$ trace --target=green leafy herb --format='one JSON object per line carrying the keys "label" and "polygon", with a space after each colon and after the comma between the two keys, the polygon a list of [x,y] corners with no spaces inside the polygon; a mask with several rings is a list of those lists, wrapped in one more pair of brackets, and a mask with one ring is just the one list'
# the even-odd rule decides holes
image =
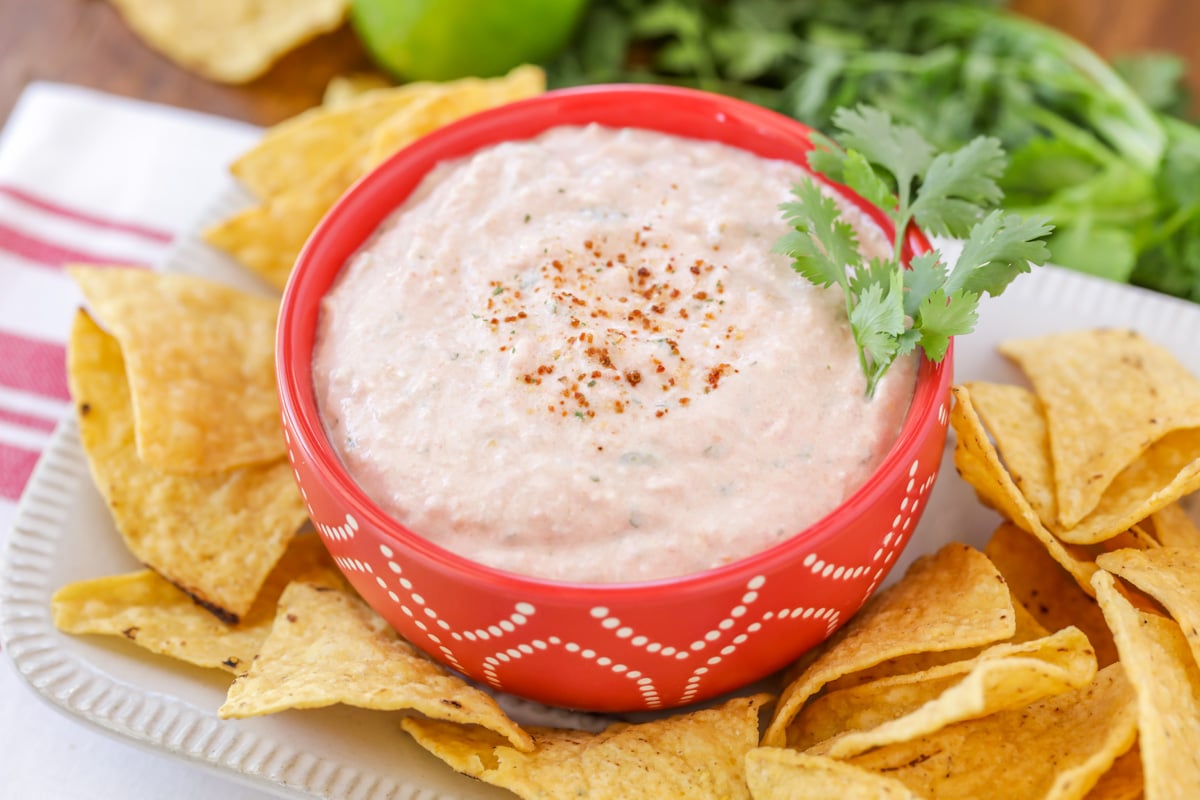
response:
{"label": "green leafy herb", "polygon": [[[1049,254],[1043,239],[1053,230],[1045,219],[1021,217],[991,208],[1003,197],[997,182],[1007,163],[999,141],[979,136],[955,151],[939,153],[914,127],[894,122],[887,112],[864,106],[837,111],[833,118],[842,145],[818,135],[809,166],[846,185],[885,211],[895,230],[890,258],[864,260],[853,228],[841,219],[837,203],[810,178],[793,187],[795,200],[782,205],[784,216],[793,229],[779,240],[775,249],[793,258],[793,269],[820,287],[840,286],[869,397],[894,360],[920,347],[931,361],[943,359],[951,337],[973,331],[981,294],[999,295],[1016,276],[1045,261]],[[931,233],[965,239],[954,267],[948,267],[936,249],[916,256],[905,270],[902,260],[906,233],[913,222]]]}
{"label": "green leafy herb", "polygon": [[[1200,205],[1186,188],[1200,186],[1200,161],[1194,159],[1200,128],[1183,118],[1189,108],[1182,88],[1183,64],[1177,57],[1145,55],[1109,65],[1083,44],[1051,28],[1005,10],[1003,0],[627,0],[591,0],[576,41],[548,67],[552,85],[626,81],[682,84],[728,94],[774,109],[832,135],[836,109],[863,104],[883,109],[941,149],[960,148],[980,135],[998,138],[1012,158],[1009,168],[999,179],[1005,211],[1050,217],[1056,229],[1046,243],[1056,264],[1200,301]],[[847,165],[851,173],[868,178],[856,165]]]}

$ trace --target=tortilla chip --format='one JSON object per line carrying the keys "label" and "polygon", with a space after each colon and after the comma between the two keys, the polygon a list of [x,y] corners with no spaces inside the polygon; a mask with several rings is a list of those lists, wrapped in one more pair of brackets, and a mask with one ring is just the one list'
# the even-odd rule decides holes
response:
{"label": "tortilla chip", "polygon": [[1043,625],[1041,621],[1034,616],[1022,602],[1018,600],[1010,584],[1009,588],[1016,618],[1016,631],[1008,643],[1021,644],[1046,637],[1057,629],[1050,629]]}
{"label": "tortilla chip", "polygon": [[830,681],[871,667],[888,659],[920,652],[940,652],[984,645],[1007,639],[1015,633],[1015,619],[1011,598],[1005,582],[985,556],[963,543],[950,543],[934,554],[919,557],[900,581],[872,598],[857,615],[829,641],[812,663],[785,690],[762,742],[769,746],[782,746],[786,741],[786,729],[809,698]]}
{"label": "tortilla chip", "polygon": [[750,751],[746,756],[746,775],[751,797],[755,800],[922,800],[902,783],[886,776],[867,771],[834,759],[805,754],[789,749],[762,747]]}
{"label": "tortilla chip", "polygon": [[1200,530],[1187,512],[1179,503],[1175,502],[1155,511],[1149,518],[1151,532],[1162,547],[1200,548]]}
{"label": "tortilla chip", "polygon": [[1013,481],[1043,523],[1050,525],[1057,521],[1054,474],[1048,433],[1041,402],[1033,392],[1019,386],[980,382],[969,382],[964,385],[969,393],[974,409],[993,436],[995,447]]}
{"label": "tortilla chip", "polygon": [[1086,800],[1140,800],[1143,796],[1144,778],[1139,749],[1136,745],[1117,759],[1086,796]]}
{"label": "tortilla chip", "polygon": [[120,343],[134,408],[138,454],[147,465],[163,472],[182,473],[215,472],[277,459],[286,453],[279,416],[274,364],[274,335],[279,300],[252,295],[202,278],[129,268],[72,266],[69,271],[81,289],[95,317]]}
{"label": "tortilla chip", "polygon": [[357,100],[365,94],[395,87],[392,81],[382,74],[367,72],[334,76],[327,85],[322,97],[322,106],[329,108],[338,108],[346,106]]}
{"label": "tortilla chip", "polygon": [[325,213],[356,180],[387,157],[424,134],[471,114],[544,91],[544,73],[537,67],[519,67],[502,78],[483,79],[470,78],[444,84],[418,84],[366,95],[360,101],[334,110],[319,109],[274,135],[268,133],[267,148],[257,147],[258,157],[241,159],[234,170],[263,197],[261,204],[244,210],[206,230],[203,237],[279,288],[283,288],[302,246]]}
{"label": "tortilla chip", "polygon": [[269,128],[255,146],[239,157],[230,168],[235,177],[255,195],[264,199],[312,182],[329,164],[355,148],[362,150],[364,142],[378,125],[428,92],[435,90],[436,84],[421,82],[408,84],[383,91],[364,94],[342,105],[313,108]]}
{"label": "tortilla chip", "polygon": [[370,133],[369,145],[361,165],[364,172],[373,168],[418,138],[456,120],[484,110],[540,94],[545,91],[545,75],[541,69],[533,66],[520,66],[501,79],[466,79],[443,85],[446,90],[425,92],[412,104],[384,121]]}
{"label": "tortilla chip", "polygon": [[806,707],[789,729],[789,745],[816,754],[839,758],[851,757],[873,748],[928,735],[951,724],[1026,705],[1042,698],[1085,686],[1093,680],[1097,669],[1095,655],[1085,635],[1076,628],[1066,628],[1039,641],[993,646],[971,661],[945,665],[922,673],[894,677],[842,691],[825,694]]}
{"label": "tortilla chip", "polygon": [[259,589],[308,515],[286,459],[226,472],[195,476],[172,475],[158,472],[140,460],[135,447],[134,421],[124,363],[118,343],[81,311],[76,316],[69,340],[67,362],[68,380],[78,416],[81,439],[95,483],[108,505],[117,528],[135,557],[226,621],[234,622],[250,610]]}
{"label": "tortilla chip", "polygon": [[965,383],[975,410],[994,438],[996,448],[1011,478],[1040,520],[1053,535],[1068,543],[1095,544],[1120,535],[1155,511],[1200,487],[1200,430],[1187,430],[1170,433],[1151,446],[1128,467],[1115,477],[1092,511],[1071,528],[1058,523],[1048,434],[1038,398],[1021,387],[982,383]]}
{"label": "tortilla chip", "polygon": [[208,243],[232,255],[236,260],[276,288],[283,290],[301,248],[321,218],[359,176],[357,156],[348,152],[324,164],[324,170],[308,184],[282,192],[265,200],[259,205],[248,207],[204,231],[203,236]]}
{"label": "tortilla chip", "polygon": [[1082,330],[1000,344],[1000,352],[1016,362],[1030,379],[1045,409],[1054,467],[1059,523],[1065,528],[1072,528],[1096,506],[1108,485],[1148,447],[1170,431],[1200,426],[1200,382],[1167,351],[1132,330]]}
{"label": "tortilla chip", "polygon": [[1112,665],[1097,673],[1096,679],[1086,687],[1039,701],[1023,708],[1003,711],[971,721],[958,723],[927,736],[882,747],[848,760],[852,765],[891,776],[922,797],[983,798],[997,796],[998,789],[1006,800],[1029,800],[1082,798],[1138,736],[1134,692],[1119,665]]}
{"label": "tortilla chip", "polygon": [[1164,798],[1200,798],[1200,669],[1193,656],[1187,639],[1175,621],[1151,612],[1140,611],[1121,594],[1111,573],[1099,570],[1093,578],[1097,599],[1111,627],[1123,667],[1136,693],[1138,711],[1139,745],[1145,778],[1146,796]]}
{"label": "tortilla chip", "polygon": [[768,694],[734,698],[717,707],[638,724],[615,723],[599,733],[535,727],[529,729],[537,745],[531,753],[520,753],[484,731],[413,717],[403,719],[402,726],[423,747],[460,772],[508,790],[523,798],[584,797],[594,800],[660,800],[664,798],[749,798],[744,768],[745,755],[757,746],[760,706],[769,700]]}
{"label": "tortilla chip", "polygon": [[285,53],[320,34],[336,30],[345,19],[350,0],[206,0],[202,2],[163,2],[159,0],[111,0],[126,22],[147,44],[182,66],[212,80],[236,84],[245,83],[261,75]]}
{"label": "tortilla chip", "polygon": [[1097,562],[1100,567],[1115,574],[1157,600],[1170,614],[1179,625],[1191,649],[1196,662],[1200,665],[1200,552],[1192,548],[1164,548],[1147,551],[1120,550],[1098,556]]}
{"label": "tortilla chip", "polygon": [[1104,552],[1122,549],[1134,549],[1141,550],[1156,549],[1161,546],[1155,538],[1142,527],[1145,523],[1145,519],[1116,536],[1098,543],[1100,552],[1096,553],[1097,557]]}
{"label": "tortilla chip", "polygon": [[1117,660],[1117,652],[1108,626],[1094,598],[1082,590],[1077,581],[1049,556],[1044,546],[1033,536],[1009,523],[1004,523],[995,530],[984,551],[1006,580],[1016,600],[1049,630],[1056,631],[1073,625],[1085,633],[1095,651],[1098,664],[1102,668]]}
{"label": "tortilla chip", "polygon": [[[867,668],[836,678],[825,685],[823,692],[838,691],[896,676],[912,675],[948,665],[969,662],[987,650],[987,646],[977,646],[941,651],[914,652],[887,659]],[[1042,638],[1050,634],[1009,592],[1015,618],[1015,633],[1004,641],[1009,644],[1019,644]],[[786,673],[789,679],[797,676],[804,670],[796,669]]]}
{"label": "tortilla chip", "polygon": [[234,626],[223,622],[194,602],[192,598],[151,570],[81,581],[60,588],[52,597],[51,605],[55,625],[66,633],[122,636],[149,651],[203,667],[224,669],[236,674],[244,670],[254,658],[271,629],[278,600],[285,586],[293,580],[301,579],[331,586],[343,585],[339,572],[316,534],[297,536],[267,579],[249,612]]}
{"label": "tortilla chip", "polygon": [[248,671],[235,681],[218,713],[223,718],[244,718],[292,709],[315,708],[338,704],[381,710],[413,709],[430,717],[460,724],[477,724],[497,733],[521,751],[533,748],[533,740],[498,707],[490,695],[470,685],[416,650],[349,589],[337,589],[295,581],[282,594],[271,632]]}
{"label": "tortilla chip", "polygon": [[970,388],[964,385],[951,388],[955,400],[951,415],[951,423],[956,435],[954,462],[961,477],[974,488],[981,501],[1024,530],[1036,537],[1054,561],[1066,569],[1083,589],[1090,593],[1090,577],[1096,570],[1092,554],[1082,546],[1065,543],[1048,530],[1007,472],[989,438],[974,404]]}
{"label": "tortilla chip", "polygon": [[1184,496],[1200,488],[1200,428],[1173,431],[1160,438],[1115,477],[1093,510],[1073,527],[1052,526],[1051,530],[1064,541],[1080,544],[1090,544],[1108,540]]}

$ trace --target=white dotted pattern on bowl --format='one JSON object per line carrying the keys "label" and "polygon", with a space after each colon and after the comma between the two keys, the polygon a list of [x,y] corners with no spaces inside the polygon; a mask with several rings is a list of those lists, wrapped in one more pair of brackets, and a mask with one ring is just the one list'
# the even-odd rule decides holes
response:
{"label": "white dotted pattern on bowl", "polygon": [[[842,620],[837,609],[820,607],[789,607],[766,610],[754,608],[768,579],[760,575],[748,581],[740,601],[709,627],[705,635],[689,642],[668,642],[648,637],[600,605],[589,610],[590,623],[617,640],[663,659],[688,660],[696,664],[677,697],[664,698],[665,689],[653,675],[628,666],[619,659],[583,645],[567,632],[536,637],[522,636],[522,629],[538,609],[532,602],[520,601],[510,611],[476,627],[463,627],[448,620],[431,604],[407,575],[396,553],[386,545],[379,545],[379,561],[374,565],[356,558],[335,555],[335,560],[343,571],[369,576],[396,606],[442,658],[457,671],[480,673],[487,684],[499,691],[505,690],[503,675],[505,665],[557,648],[632,681],[647,709],[686,704],[700,696],[706,676],[717,665],[771,623],[801,619],[824,621],[827,635],[838,628]],[[811,552],[802,563],[815,577],[830,581],[870,581],[862,597],[874,592],[913,531],[918,512],[937,478],[932,471],[919,481],[920,463],[915,458],[908,470],[904,496],[888,530],[868,564],[835,564]],[[353,539],[360,526],[350,513],[335,522],[318,521],[310,506],[315,526],[330,546]],[[455,643],[493,642],[496,648],[483,657],[478,670],[470,670],[463,664]],[[937,411],[940,420],[948,414],[944,402]]]}

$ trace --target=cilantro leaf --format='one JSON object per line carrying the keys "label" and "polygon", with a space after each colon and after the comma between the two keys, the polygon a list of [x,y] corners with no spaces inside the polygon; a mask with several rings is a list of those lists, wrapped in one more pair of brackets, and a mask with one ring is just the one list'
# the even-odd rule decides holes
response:
{"label": "cilantro leaf", "polygon": [[1051,232],[1052,227],[1045,218],[1023,218],[1015,214],[994,210],[981,220],[970,232],[959,258],[946,281],[947,292],[953,292],[961,289],[978,294],[986,293],[992,296],[1000,294],[1017,275],[1029,271],[1031,263],[1041,265],[1050,257],[1045,242],[1040,240]]}
{"label": "cilantro leaf", "polygon": [[[894,265],[887,259],[875,258],[851,273],[848,280],[848,287],[853,294],[859,295],[865,292],[872,285],[888,286],[895,271]],[[906,314],[904,297],[900,303],[901,315]],[[900,287],[903,292],[903,282]]]}
{"label": "cilantro leaf", "polygon": [[939,252],[931,250],[915,257],[910,261],[910,268],[902,273],[906,291],[904,306],[905,314],[914,318],[925,299],[944,284],[946,280],[946,268],[941,262]]}
{"label": "cilantro leaf", "polygon": [[935,149],[915,127],[894,122],[888,112],[860,104],[855,110],[841,108],[833,115],[833,123],[842,133],[839,138],[847,151],[858,151],[869,161],[887,171],[895,180],[902,213],[907,216],[909,198],[916,178],[928,170],[935,155]]}
{"label": "cilantro leaf", "polygon": [[838,182],[844,182],[844,165],[847,154],[837,143],[819,132],[815,131],[809,136],[815,148],[808,153],[808,165],[811,170]]}
{"label": "cilantro leaf", "polygon": [[814,180],[805,180],[795,186],[792,191],[799,201],[781,204],[785,218],[795,229],[795,235],[787,234],[777,243],[775,250],[793,258],[795,270],[814,283],[825,287],[836,283],[845,288],[847,284],[847,266],[856,266],[861,260],[857,238],[852,227],[841,219],[836,201],[824,193]]}
{"label": "cilantro leaf", "polygon": [[913,217],[921,227],[935,234],[959,237],[966,236],[983,213],[983,209],[999,202],[1003,195],[997,181],[1004,171],[1006,163],[1004,153],[999,140],[989,137],[978,137],[956,151],[938,154],[931,162],[921,183],[919,196],[912,202],[910,209]]}
{"label": "cilantro leaf", "polygon": [[[977,322],[980,296],[1000,294],[1017,275],[1048,259],[1045,239],[1053,230],[1044,218],[1026,218],[992,209],[1003,196],[997,182],[1007,163],[999,141],[982,136],[953,152],[939,154],[911,127],[895,124],[886,112],[862,106],[854,110],[839,109],[834,119],[843,132],[842,145],[817,134],[808,164],[825,168],[829,177],[840,180],[889,216],[893,231],[891,257],[863,260],[853,228],[840,220],[838,205],[811,179],[802,181],[792,189],[796,200],[780,205],[793,230],[781,238],[774,249],[791,257],[794,270],[824,288],[837,284],[843,291],[846,313],[870,398],[895,359],[913,352],[919,346],[930,361],[944,359],[952,337],[972,332]],[[910,222],[914,221],[936,233],[966,237],[961,255],[950,270],[936,249],[913,257],[906,269],[900,258]]]}
{"label": "cilantro leaf", "polygon": [[891,188],[864,156],[856,151],[847,153],[843,162],[843,182],[869,202],[880,207],[886,207],[895,204],[896,200]]}
{"label": "cilantro leaf", "polygon": [[969,292],[957,291],[948,295],[944,288],[939,288],[930,294],[922,301],[914,328],[920,332],[920,345],[931,360],[940,361],[944,356],[952,336],[969,333],[974,330],[978,317],[977,309],[979,296]]}

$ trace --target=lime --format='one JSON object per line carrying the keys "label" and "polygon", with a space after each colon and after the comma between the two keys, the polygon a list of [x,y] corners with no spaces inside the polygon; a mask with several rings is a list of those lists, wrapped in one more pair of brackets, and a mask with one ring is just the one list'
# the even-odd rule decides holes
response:
{"label": "lime", "polygon": [[587,0],[352,0],[350,20],[374,61],[401,80],[448,80],[468,76],[489,77],[499,75],[520,64],[546,62],[567,44]]}

